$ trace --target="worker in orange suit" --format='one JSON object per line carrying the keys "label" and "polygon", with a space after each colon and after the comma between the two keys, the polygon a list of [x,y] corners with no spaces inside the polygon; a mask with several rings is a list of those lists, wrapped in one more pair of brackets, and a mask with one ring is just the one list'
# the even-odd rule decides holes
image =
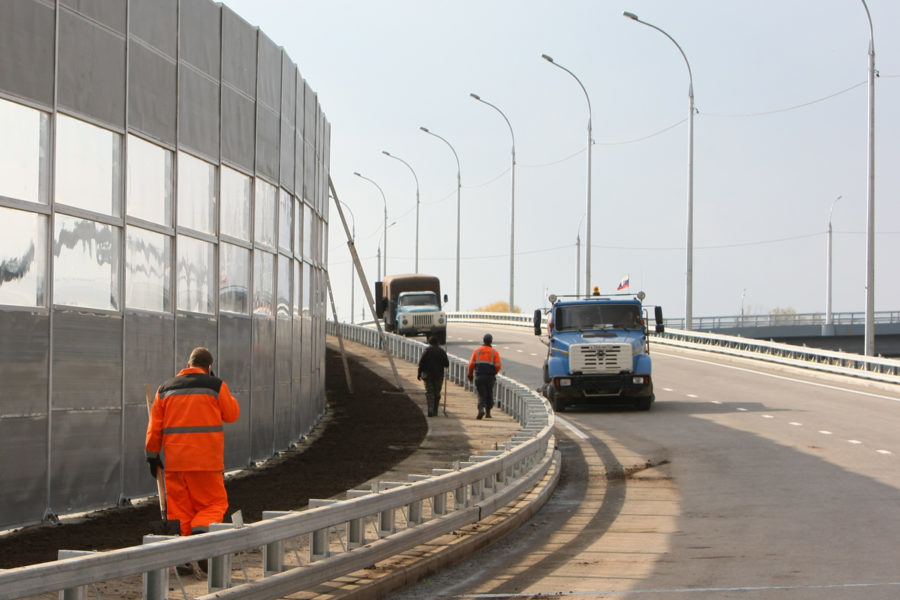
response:
{"label": "worker in orange suit", "polygon": [[[226,383],[212,373],[213,356],[207,348],[199,347],[192,350],[187,367],[159,387],[152,405],[145,446],[151,472],[155,478],[159,470],[163,468],[169,519],[180,520],[182,536],[207,532],[211,523],[222,522],[228,507],[228,500],[224,484],[224,437],[223,422],[231,423],[238,419],[240,412],[239,404],[231,394]],[[160,451],[166,457],[164,466]]]}
{"label": "worker in orange suit", "polygon": [[493,393],[497,373],[501,370],[501,361],[499,353],[492,347],[493,337],[488,333],[483,336],[483,345],[474,351],[468,364],[468,380],[474,382],[478,397],[478,411],[476,419],[491,418],[491,410],[494,404]]}

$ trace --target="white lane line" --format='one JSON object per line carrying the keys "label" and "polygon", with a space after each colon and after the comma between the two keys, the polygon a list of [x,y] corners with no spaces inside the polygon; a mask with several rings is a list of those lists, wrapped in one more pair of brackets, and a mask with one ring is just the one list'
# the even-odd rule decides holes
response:
{"label": "white lane line", "polygon": [[862,443],[862,441],[854,439],[847,440],[848,442],[849,443],[855,445],[861,445]]}
{"label": "white lane line", "polygon": [[589,439],[589,436],[583,432],[567,420],[563,418],[556,414],[556,422],[563,425],[571,431],[575,435],[583,440]]}
{"label": "white lane line", "polygon": [[679,356],[658,351],[656,353],[677,359],[707,364],[723,368],[736,370],[768,377],[802,384],[856,394],[866,396],[900,402],[900,398],[856,390],[825,384],[814,382],[763,372],[751,369],[722,364],[705,360]]}
{"label": "white lane line", "polygon": [[882,449],[876,450],[877,453],[884,455],[891,455],[892,453],[891,451]]}
{"label": "white lane line", "polygon": [[694,394],[687,394],[687,397],[692,398],[698,398],[698,395]]}
{"label": "white lane line", "polygon": [[796,422],[790,422],[789,425],[797,427],[802,427],[802,423]]}
{"label": "white lane line", "polygon": [[772,415],[760,415],[765,419],[774,419],[774,416]]}
{"label": "white lane line", "polygon": [[780,590],[781,591],[879,588],[900,587],[900,581],[893,582],[863,582],[853,583],[790,585],[723,587],[665,588],[641,588],[625,590],[608,589],[604,590],[566,591],[554,592],[492,593],[457,595],[451,597],[457,599],[498,600],[514,598],[520,598],[525,600],[534,599],[571,597],[575,598],[629,595],[642,595],[655,596],[671,594],[688,594],[693,595],[704,593],[721,594],[725,592],[759,592]]}
{"label": "white lane line", "polygon": [[833,433],[833,432],[826,430],[820,430],[817,432],[823,435],[832,435]]}
{"label": "white lane line", "polygon": [[715,400],[710,402],[713,404],[720,405],[722,405],[722,402],[720,401]]}
{"label": "white lane line", "polygon": [[538,354],[536,353],[530,353],[530,356],[538,356]]}
{"label": "white lane line", "polygon": [[749,410],[745,408],[738,407],[736,410],[740,412],[746,412]]}
{"label": "white lane line", "polygon": [[673,388],[665,387],[664,386],[663,391],[672,392],[673,390]]}

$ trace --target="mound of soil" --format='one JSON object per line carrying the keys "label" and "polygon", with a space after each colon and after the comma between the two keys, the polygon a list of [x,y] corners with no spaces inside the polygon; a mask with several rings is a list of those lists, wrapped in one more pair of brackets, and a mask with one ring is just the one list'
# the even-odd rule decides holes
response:
{"label": "mound of soil", "polygon": [[[258,468],[227,479],[226,484],[230,505],[227,515],[239,508],[246,523],[260,520],[262,510],[292,510],[306,506],[310,498],[329,498],[363,483],[389,470],[417,449],[427,433],[427,423],[422,410],[406,395],[397,393],[392,385],[350,358],[351,376],[357,393],[351,396],[347,390],[340,355],[329,349],[326,354],[326,393],[328,413],[317,429],[300,448],[285,453]],[[111,509],[93,513],[75,522],[22,528],[0,538],[0,568],[10,568],[56,560],[58,549],[81,550],[104,550],[140,545],[142,536],[149,533],[149,523],[160,519],[159,508],[155,498],[138,506]]]}

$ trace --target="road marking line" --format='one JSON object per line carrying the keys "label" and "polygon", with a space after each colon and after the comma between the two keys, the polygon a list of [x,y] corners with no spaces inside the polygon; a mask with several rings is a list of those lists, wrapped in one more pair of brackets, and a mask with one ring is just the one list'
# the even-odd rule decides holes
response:
{"label": "road marking line", "polygon": [[772,415],[762,415],[762,418],[767,419],[774,419],[774,416]]}
{"label": "road marking line", "polygon": [[702,363],[745,372],[782,380],[788,381],[845,392],[877,398],[900,402],[900,398],[866,392],[825,384],[798,379],[764,372],[751,369],[722,364],[700,359],[697,359],[669,354],[657,350],[656,353],[678,359]]}
{"label": "road marking line", "polygon": [[673,391],[673,388],[665,387],[664,386],[663,391],[665,391],[669,392]]}
{"label": "road marking line", "polygon": [[669,588],[622,589],[546,592],[516,593],[490,593],[457,595],[452,597],[460,599],[495,599],[500,600],[510,598],[536,599],[545,598],[578,597],[594,597],[610,595],[639,595],[680,594],[738,592],[753,592],[783,590],[851,589],[859,588],[900,587],[900,582],[885,582],[883,583],[860,583],[788,585],[726,587]]}
{"label": "road marking line", "polygon": [[687,397],[692,398],[698,398],[698,395],[694,394],[687,394]]}
{"label": "road marking line", "polygon": [[711,401],[711,403],[719,405],[723,404],[721,403],[723,402],[719,401],[713,400],[715,401]]}
{"label": "road marking line", "polygon": [[802,427],[802,423],[796,422],[790,422],[789,425],[797,427]]}
{"label": "road marking line", "polygon": [[877,453],[885,455],[891,455],[892,453],[891,451],[887,450],[880,449],[875,451],[877,452]]}
{"label": "road marking line", "polygon": [[739,408],[735,409],[740,412],[747,412],[748,410],[749,409],[739,407]]}
{"label": "road marking line", "polygon": [[567,428],[578,437],[584,440],[589,439],[589,436],[576,427],[569,421],[557,415],[556,416],[556,421],[563,425]]}
{"label": "road marking line", "polygon": [[851,444],[858,445],[862,444],[862,442],[858,440],[852,439],[850,440],[846,440]]}
{"label": "road marking line", "polygon": [[827,430],[819,430],[818,434],[819,433],[823,435],[832,435],[832,432]]}

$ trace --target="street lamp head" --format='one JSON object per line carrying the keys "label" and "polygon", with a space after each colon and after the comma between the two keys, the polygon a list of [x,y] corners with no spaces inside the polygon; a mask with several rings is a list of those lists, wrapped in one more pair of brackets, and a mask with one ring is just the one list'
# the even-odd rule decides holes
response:
{"label": "street lamp head", "polygon": [[475,99],[480,101],[481,100],[480,96],[474,93],[470,93],[470,96]]}
{"label": "street lamp head", "polygon": [[423,126],[420,126],[420,130],[424,131],[422,132],[430,133],[429,129]]}
{"label": "street lamp head", "polygon": [[554,63],[554,59],[546,54],[542,54],[541,57],[545,60],[551,63]]}
{"label": "street lamp head", "polygon": [[638,21],[639,21],[639,19],[637,15],[631,12],[625,11],[622,15],[633,20]]}
{"label": "street lamp head", "polygon": [[354,172],[353,174],[359,177],[363,177],[362,176],[359,172]]}
{"label": "street lamp head", "polygon": [[391,156],[391,155],[388,151],[384,150],[382,150],[382,153],[387,156]]}

